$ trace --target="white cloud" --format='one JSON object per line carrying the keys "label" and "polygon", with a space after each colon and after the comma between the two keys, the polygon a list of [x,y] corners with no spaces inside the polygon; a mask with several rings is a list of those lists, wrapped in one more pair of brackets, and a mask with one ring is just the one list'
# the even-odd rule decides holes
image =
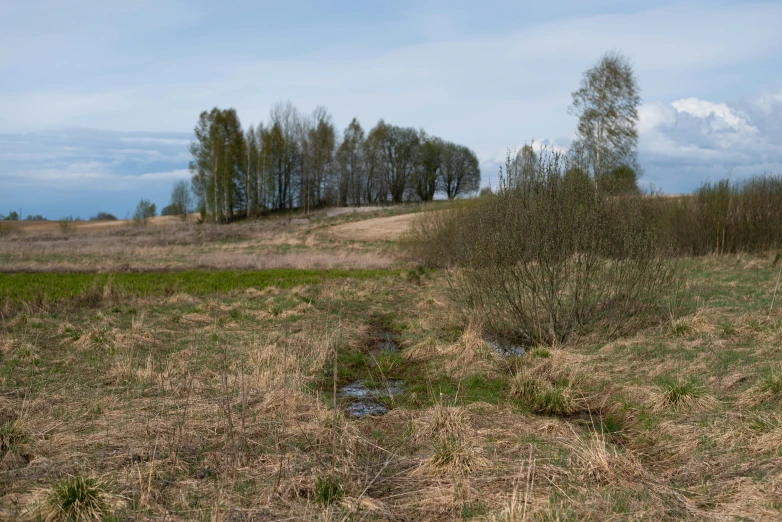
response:
{"label": "white cloud", "polygon": [[758,130],[747,122],[745,117],[741,115],[735,110],[723,103],[717,104],[692,97],[675,101],[671,104],[677,111],[691,115],[695,117],[709,121],[710,130],[715,131],[732,130],[740,134],[751,135],[757,134]]}
{"label": "white cloud", "polygon": [[133,137],[123,137],[119,139],[123,142],[146,144],[178,145],[183,146],[189,146],[191,140],[187,139],[162,138],[150,137],[139,137],[135,136]]}
{"label": "white cloud", "polygon": [[714,102],[693,97],[677,100],[669,104],[651,103],[643,105],[639,111],[640,151],[641,161],[647,173],[646,180],[673,192],[687,190],[704,180],[722,178],[732,172],[737,179],[767,173],[782,173],[782,126],[774,122],[782,121],[782,104],[776,101],[782,97],[782,89],[779,93],[763,94],[744,102]]}
{"label": "white cloud", "polygon": [[191,177],[191,172],[187,169],[180,169],[166,172],[150,173],[143,174],[137,177],[143,181],[149,180],[160,181],[166,181],[189,180]]}

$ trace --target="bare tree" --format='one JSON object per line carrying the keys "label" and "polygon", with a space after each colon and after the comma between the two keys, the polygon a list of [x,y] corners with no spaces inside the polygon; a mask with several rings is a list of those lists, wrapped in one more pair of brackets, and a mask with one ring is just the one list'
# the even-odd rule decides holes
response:
{"label": "bare tree", "polygon": [[276,104],[270,111],[270,119],[272,124],[269,147],[270,161],[275,183],[275,197],[274,206],[279,209],[294,208],[294,183],[301,180],[295,179],[295,175],[299,172],[301,153],[298,136],[301,123],[301,119],[296,109],[290,101]]}
{"label": "bare tree", "polygon": [[[364,131],[358,121],[354,118],[344,133],[343,139],[336,153],[336,188],[338,205],[362,205],[368,181],[365,159],[364,155],[365,143]],[[371,197],[366,197],[368,203]]]}
{"label": "bare tree", "polygon": [[305,162],[302,174],[303,182],[307,180],[301,195],[304,199],[301,204],[305,211],[309,211],[314,206],[319,206],[324,203],[327,187],[333,167],[334,156],[336,141],[336,132],[330,115],[325,108],[319,106],[314,111],[311,119],[302,135],[302,140],[306,147],[303,156]]}

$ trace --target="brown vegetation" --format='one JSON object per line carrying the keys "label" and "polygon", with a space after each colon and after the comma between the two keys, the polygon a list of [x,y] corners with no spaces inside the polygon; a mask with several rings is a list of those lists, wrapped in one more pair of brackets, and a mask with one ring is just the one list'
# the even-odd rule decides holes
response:
{"label": "brown vegetation", "polygon": [[[26,302],[0,308],[0,519],[58,519],[79,500],[83,515],[121,520],[383,520],[692,520],[773,519],[779,517],[782,476],[782,358],[782,306],[771,304],[778,272],[769,256],[740,255],[681,260],[687,286],[681,316],[644,324],[609,341],[597,330],[553,347],[528,346],[525,355],[500,355],[486,341],[486,324],[465,317],[451,299],[445,274],[418,270],[414,278],[393,272],[379,278],[331,280],[288,288],[245,289],[210,295],[177,294],[139,298],[111,288],[88,289],[90,301]],[[81,245],[68,253],[76,266],[91,266],[80,256],[96,238],[105,246],[121,237],[133,242],[152,268],[164,262],[158,249],[232,257],[246,247],[313,251],[335,244],[330,220],[308,223],[237,223],[226,227],[178,225],[170,229],[125,230],[124,235],[71,236]],[[346,413],[348,402],[333,391],[357,380],[369,387],[402,380],[403,392],[383,399],[387,414],[357,420]],[[378,330],[389,331],[400,353],[377,354]],[[356,253],[390,252],[372,242],[355,242]],[[24,261],[40,268],[50,261],[30,250]],[[24,248],[26,237],[3,238]]]}

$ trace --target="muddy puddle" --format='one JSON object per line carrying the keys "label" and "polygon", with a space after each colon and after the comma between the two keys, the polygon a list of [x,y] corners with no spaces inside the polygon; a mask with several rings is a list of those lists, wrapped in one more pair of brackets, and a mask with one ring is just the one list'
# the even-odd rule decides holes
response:
{"label": "muddy puddle", "polygon": [[485,344],[494,351],[503,357],[514,356],[521,356],[525,354],[525,349],[518,345],[503,340],[489,339],[484,339]]}

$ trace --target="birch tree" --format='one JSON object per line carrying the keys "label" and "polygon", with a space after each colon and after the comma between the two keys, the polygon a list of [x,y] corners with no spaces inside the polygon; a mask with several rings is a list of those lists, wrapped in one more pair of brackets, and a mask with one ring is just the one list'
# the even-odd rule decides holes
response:
{"label": "birch tree", "polygon": [[640,98],[637,82],[632,66],[628,59],[620,53],[611,52],[604,55],[595,66],[584,73],[579,89],[572,94],[573,102],[569,112],[579,118],[573,150],[586,156],[596,185],[602,177],[622,166],[629,167],[637,171],[637,148],[638,136],[637,127]]}

